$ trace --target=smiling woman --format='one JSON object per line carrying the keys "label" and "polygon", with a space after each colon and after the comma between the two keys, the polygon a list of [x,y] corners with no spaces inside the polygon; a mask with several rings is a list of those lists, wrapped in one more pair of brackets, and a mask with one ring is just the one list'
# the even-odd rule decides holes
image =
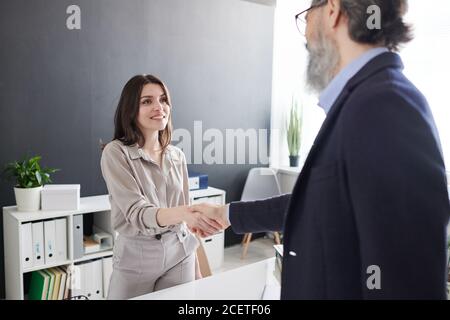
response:
{"label": "smiling woman", "polygon": [[[170,115],[170,106],[168,102],[168,98],[166,93],[161,86],[153,83],[149,83],[143,87],[140,99],[140,107],[138,117],[137,119],[138,125],[141,129],[153,131],[164,131],[168,123]],[[170,134],[170,129],[166,131]]]}
{"label": "smiling woman", "polygon": [[201,277],[195,251],[198,245],[197,239],[189,230],[202,229],[207,237],[216,232],[221,226],[189,210],[189,194],[187,169],[185,156],[179,148],[170,145],[172,128],[171,121],[171,104],[168,90],[162,81],[152,75],[139,75],[130,79],[123,89],[116,112],[114,140],[104,148],[101,160],[102,173],[110,195],[112,226],[119,235],[114,245],[113,268],[107,299],[125,299],[194,280]]}
{"label": "smiling woman", "polygon": [[[145,139],[142,131],[138,129],[138,125],[143,125],[142,129],[151,126],[147,129],[157,126],[154,131],[158,134],[158,140],[164,150],[171,142],[172,125],[170,117],[170,109],[171,105],[170,96],[167,88],[161,80],[152,75],[139,75],[130,79],[124,87],[116,112],[115,119],[115,126],[114,139],[120,140],[127,145],[138,143],[143,144]],[[158,125],[154,124],[150,125],[145,118],[149,118],[150,114],[156,112],[150,107],[156,103],[164,109],[160,113],[167,113],[167,119]],[[140,108],[142,106],[147,108]],[[136,117],[138,121],[135,121]]]}

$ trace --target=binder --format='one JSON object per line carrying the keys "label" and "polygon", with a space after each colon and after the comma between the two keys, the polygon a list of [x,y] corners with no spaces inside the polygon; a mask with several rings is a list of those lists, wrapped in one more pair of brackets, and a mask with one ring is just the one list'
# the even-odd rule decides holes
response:
{"label": "binder", "polygon": [[103,287],[103,294],[104,298],[107,298],[107,293],[108,295],[110,281],[113,269],[113,259],[112,257],[102,258],[102,267]]}
{"label": "binder", "polygon": [[36,271],[32,272],[29,290],[28,295],[28,299],[31,300],[46,300],[48,289],[50,277],[45,273],[39,270],[40,271]]}
{"label": "binder", "polygon": [[36,223],[32,223],[32,233],[33,255],[33,266],[41,266],[45,264],[44,238],[43,222],[34,222]]}
{"label": "binder", "polygon": [[60,287],[57,300],[62,300],[64,299],[64,295],[66,288],[67,273],[65,269],[62,267],[58,267],[58,268],[61,273],[61,278]]}
{"label": "binder", "polygon": [[20,225],[21,245],[21,257],[24,270],[25,269],[33,267],[33,249],[32,228],[32,224],[30,223],[25,223]]}
{"label": "binder", "polygon": [[69,266],[65,268],[67,275],[66,280],[66,284],[64,292],[64,299],[68,299],[72,297],[73,283],[72,284],[73,278],[73,266]]}
{"label": "binder", "polygon": [[96,300],[101,299],[103,294],[102,283],[102,262],[100,258],[99,260],[91,261],[86,263],[82,265],[81,270],[81,275],[84,295],[91,300]]}
{"label": "binder", "polygon": [[67,225],[66,218],[62,218],[60,219],[56,219],[55,222],[55,237],[56,241],[55,246],[55,258],[57,262],[59,262],[67,260]]}
{"label": "binder", "polygon": [[45,264],[50,264],[56,261],[55,256],[55,241],[56,243],[55,234],[55,222],[54,220],[44,221],[44,232],[45,254]]}
{"label": "binder", "polygon": [[64,301],[66,299],[69,299],[71,295],[71,273],[67,271],[66,272],[66,282],[63,297]]}
{"label": "binder", "polygon": [[89,269],[90,267],[89,262],[85,262],[85,263],[79,265],[80,269],[80,283],[81,285],[80,290],[80,294],[85,296],[89,299],[92,299],[92,290],[93,286],[90,284],[92,284],[92,280],[91,273]]}
{"label": "binder", "polygon": [[90,265],[88,269],[90,273],[90,277],[91,281],[90,283],[91,299],[96,300],[101,300],[103,297],[103,277],[102,272],[103,266],[102,259],[99,259],[92,262],[88,264]]}
{"label": "binder", "polygon": [[53,291],[51,300],[58,300],[58,297],[60,289],[62,272],[57,268],[52,268],[48,270],[53,273],[55,275],[55,279]]}
{"label": "binder", "polygon": [[84,263],[79,265],[80,269],[80,274],[81,282],[80,280],[81,286],[81,292],[80,294],[85,296],[89,299],[92,299],[92,283],[91,274],[89,270],[90,266],[88,261]]}
{"label": "binder", "polygon": [[83,288],[84,286],[82,276],[83,271],[82,270],[83,265],[81,264],[77,264],[79,265],[74,265],[72,269],[71,267],[70,278],[71,276],[70,289],[71,297],[73,298],[77,296],[84,295]]}
{"label": "binder", "polygon": [[46,300],[52,300],[54,284],[55,280],[55,275],[48,269],[44,269],[43,272],[47,274],[50,278]]}
{"label": "binder", "polygon": [[84,253],[83,240],[83,215],[79,214],[81,215],[74,215],[73,218],[73,253],[74,259],[78,259],[82,257],[83,257]]}

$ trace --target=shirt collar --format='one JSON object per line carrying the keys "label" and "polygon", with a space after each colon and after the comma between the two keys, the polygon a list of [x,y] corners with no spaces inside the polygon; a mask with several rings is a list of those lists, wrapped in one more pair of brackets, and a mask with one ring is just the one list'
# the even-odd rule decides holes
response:
{"label": "shirt collar", "polygon": [[388,48],[382,47],[377,47],[369,50],[354,60],[338,73],[329,84],[322,92],[319,97],[319,105],[327,114],[331,108],[349,80],[357,73],[371,60],[382,53],[389,52]]}
{"label": "shirt collar", "polygon": [[140,149],[137,144],[133,144],[135,145],[127,146],[125,147],[127,147],[130,158],[130,159],[134,160],[138,159],[142,157],[141,152],[139,151]]}
{"label": "shirt collar", "polygon": [[[137,145],[139,144],[133,144],[135,145],[127,146],[127,148],[129,153],[130,159],[135,160],[141,158],[146,161],[153,163],[156,163],[143,151],[144,150]],[[164,166],[169,169],[172,165],[172,150],[170,144],[169,147],[168,145],[163,153],[163,166]]]}

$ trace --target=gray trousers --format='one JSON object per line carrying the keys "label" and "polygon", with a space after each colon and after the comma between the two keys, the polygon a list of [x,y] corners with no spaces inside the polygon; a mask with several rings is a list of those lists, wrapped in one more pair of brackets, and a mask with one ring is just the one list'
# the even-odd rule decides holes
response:
{"label": "gray trousers", "polygon": [[153,236],[142,236],[128,237],[119,235],[115,242],[113,254],[113,271],[111,277],[107,299],[116,300],[128,299],[134,297],[170,287],[195,280],[195,250],[198,245],[197,239],[190,233],[182,236],[172,231],[161,235],[161,239],[158,239]]}

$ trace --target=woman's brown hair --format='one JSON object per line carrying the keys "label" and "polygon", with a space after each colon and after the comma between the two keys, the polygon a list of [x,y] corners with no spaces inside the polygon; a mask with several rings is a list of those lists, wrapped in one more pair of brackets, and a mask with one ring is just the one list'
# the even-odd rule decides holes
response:
{"label": "woman's brown hair", "polygon": [[[140,106],[140,99],[143,87],[147,84],[156,84],[160,86],[167,98],[167,103],[171,108],[171,101],[168,89],[164,83],[158,78],[152,75],[136,75],[129,80],[125,85],[122,91],[121,96],[116,111],[114,121],[115,125],[114,138],[119,140],[126,145],[131,145],[145,142],[145,138],[137,125],[136,121]],[[171,113],[170,112],[167,124],[164,130],[159,131],[158,136],[159,141],[163,150],[170,144],[172,132]]]}

